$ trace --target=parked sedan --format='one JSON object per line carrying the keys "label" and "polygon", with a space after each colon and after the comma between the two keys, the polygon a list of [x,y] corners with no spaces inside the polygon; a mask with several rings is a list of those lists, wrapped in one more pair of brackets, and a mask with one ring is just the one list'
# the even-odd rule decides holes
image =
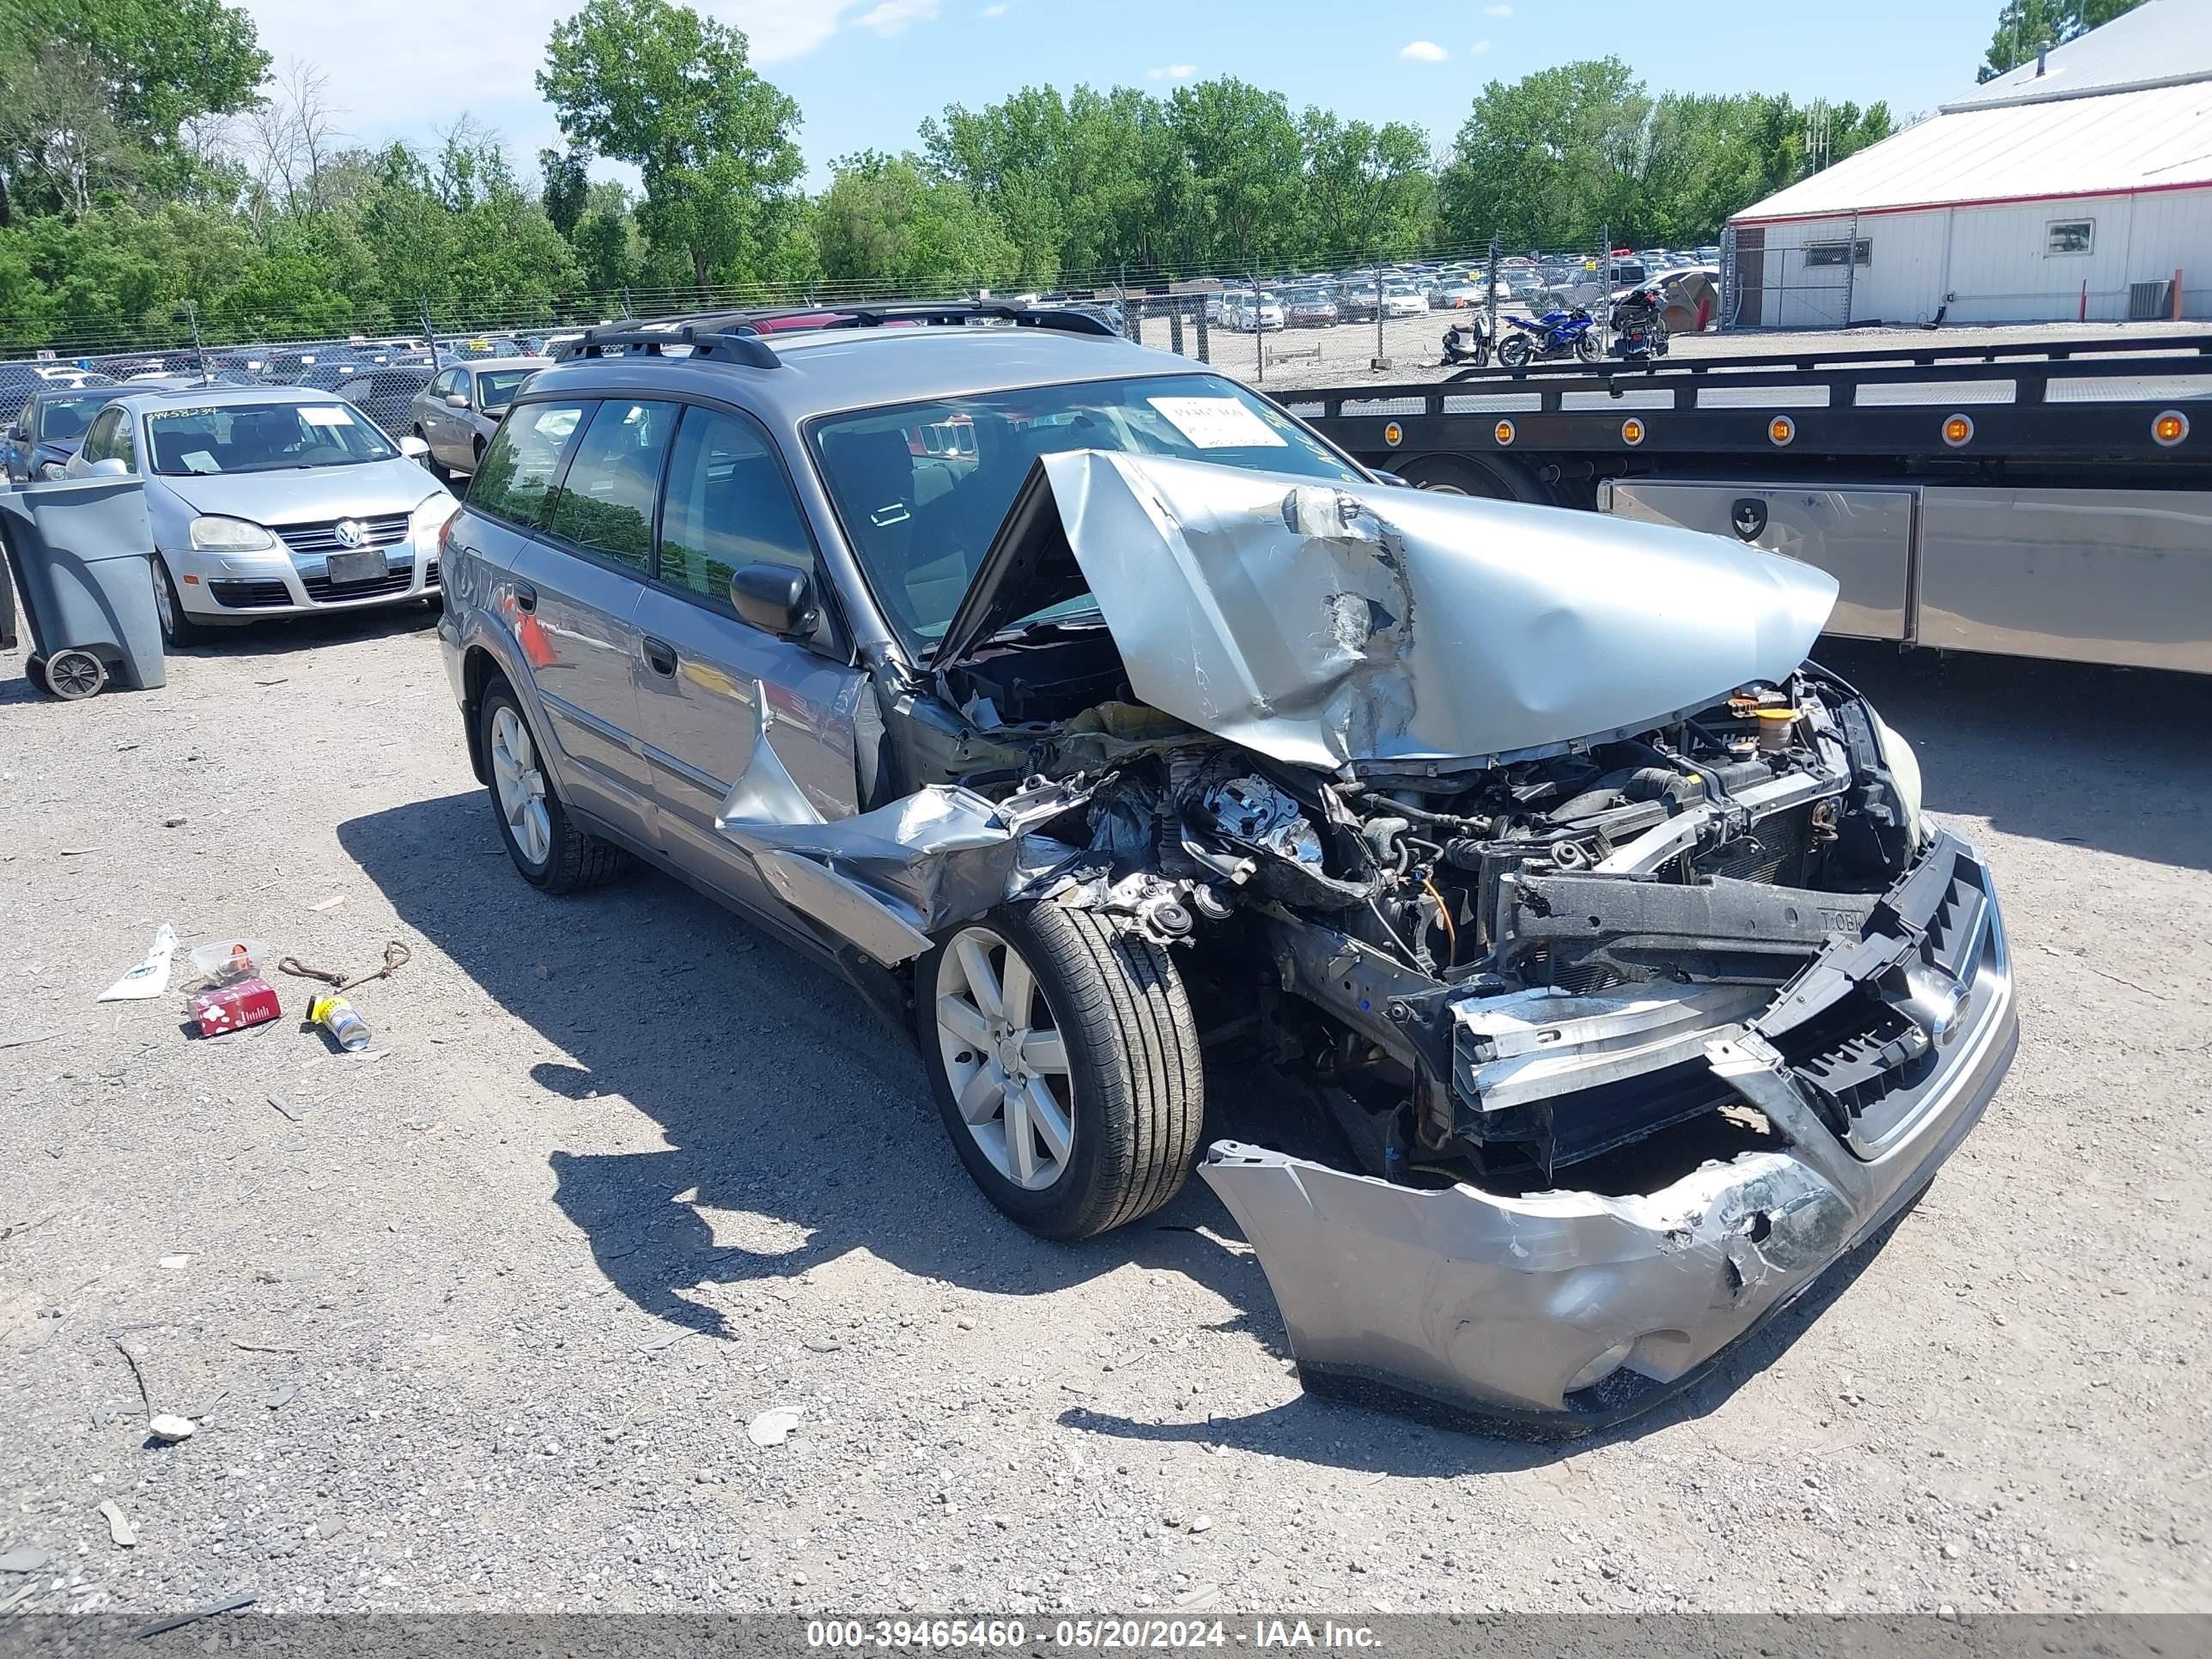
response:
{"label": "parked sedan", "polygon": [[189,643],[206,628],[276,616],[379,605],[438,593],[438,534],[459,503],[422,471],[412,437],[395,447],[354,405],[328,393],[293,388],[214,386],[174,391],[122,390],[92,421],[64,477],[142,476],[155,548],[155,605],[167,643]]}
{"label": "parked sedan", "polygon": [[1394,282],[1386,279],[1381,292],[1381,307],[1384,317],[1390,318],[1425,315],[1429,309],[1427,298],[1421,289],[1407,282]]}
{"label": "parked sedan", "polygon": [[58,477],[77,449],[87,428],[98,411],[118,393],[114,386],[80,389],[55,386],[34,392],[7,430],[3,444],[0,442],[0,470],[9,481],[20,483]]}
{"label": "parked sedan", "polygon": [[1247,289],[1224,297],[1222,326],[1239,331],[1273,331],[1285,326],[1285,314],[1279,295],[1266,289],[1256,293]]}
{"label": "parked sedan", "polygon": [[446,368],[411,398],[410,409],[412,434],[426,443],[431,471],[448,477],[453,471],[473,475],[479,466],[486,447],[520,387],[538,369],[548,366],[550,360],[534,357],[482,358]]}
{"label": "parked sedan", "polygon": [[1285,295],[1283,308],[1286,325],[1291,327],[1321,327],[1332,325],[1340,320],[1340,309],[1336,301],[1328,289],[1317,287],[1292,289]]}

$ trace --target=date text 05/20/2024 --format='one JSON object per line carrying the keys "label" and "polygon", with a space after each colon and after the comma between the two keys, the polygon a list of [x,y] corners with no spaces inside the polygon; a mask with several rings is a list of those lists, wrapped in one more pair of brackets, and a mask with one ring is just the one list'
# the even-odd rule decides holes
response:
{"label": "date text 05/20/2024", "polygon": [[1049,1646],[1065,1650],[1311,1649],[1370,1650],[1381,1645],[1375,1631],[1365,1626],[1296,1619],[1252,1619],[1239,1626],[1221,1620],[1133,1618],[1063,1619],[1032,1630],[1021,1620],[817,1620],[807,1623],[807,1646],[829,1650],[995,1650]]}

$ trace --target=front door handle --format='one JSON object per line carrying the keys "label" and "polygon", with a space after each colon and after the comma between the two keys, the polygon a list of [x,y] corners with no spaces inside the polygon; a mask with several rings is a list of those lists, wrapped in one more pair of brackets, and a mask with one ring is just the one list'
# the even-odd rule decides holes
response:
{"label": "front door handle", "polygon": [[643,636],[642,649],[646,661],[654,672],[665,678],[672,678],[677,669],[677,653],[672,645],[653,636]]}
{"label": "front door handle", "polygon": [[524,612],[533,612],[537,605],[538,597],[536,588],[526,582],[516,581],[511,586],[516,605]]}

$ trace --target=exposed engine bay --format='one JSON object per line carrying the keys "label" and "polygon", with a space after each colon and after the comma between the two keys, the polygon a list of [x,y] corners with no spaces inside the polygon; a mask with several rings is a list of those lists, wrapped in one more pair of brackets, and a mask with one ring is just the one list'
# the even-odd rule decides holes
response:
{"label": "exposed engine bay", "polygon": [[[1101,690],[1095,675],[1048,672],[1053,641],[1079,661],[1097,641],[1050,627],[947,678],[1028,781],[1012,797],[1075,786],[1083,800],[1030,831],[1060,855],[1024,885],[1025,895],[1103,910],[1158,943],[1188,947],[1210,977],[1247,988],[1272,1060],[1316,1079],[1369,1172],[1401,1180],[1447,1175],[1524,1187],[1729,1103],[1703,1060],[1703,1044],[1756,1017],[1832,939],[1856,931],[1909,861],[1917,805],[1891,769],[1878,719],[1852,690],[1809,667],[1778,683],[1755,683],[1664,726],[1539,759],[1446,775],[1332,775],[1269,760],[1129,702],[1096,704],[1067,722],[998,722],[1000,707],[1037,714],[1040,686]],[[987,793],[1004,787],[988,767],[960,781]]]}
{"label": "exposed engine bay", "polygon": [[1315,1098],[1346,1150],[1313,1157],[1218,1139],[1198,1166],[1260,1255],[1304,1375],[1381,1383],[1485,1413],[1588,1425],[1633,1411],[1686,1379],[1902,1210],[1980,1116],[2018,1041],[2008,955],[1989,872],[1963,840],[1923,823],[1914,754],[1853,689],[1807,659],[1837,592],[1825,573],[1713,538],[1388,488],[1334,487],[1199,463],[1085,450],[1040,459],[924,671],[890,670],[870,805],[824,823],[783,763],[765,690],[751,762],[716,820],[790,908],[838,941],[857,982],[896,1000],[902,970],[957,927],[1007,905],[1068,906],[1137,940],[1188,988],[1201,1043],[1239,1048]]}

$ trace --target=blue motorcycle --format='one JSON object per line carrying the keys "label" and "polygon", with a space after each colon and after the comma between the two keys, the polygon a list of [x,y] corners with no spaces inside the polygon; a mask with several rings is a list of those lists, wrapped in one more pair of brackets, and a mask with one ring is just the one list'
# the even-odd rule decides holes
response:
{"label": "blue motorcycle", "polygon": [[1497,349],[1498,362],[1507,368],[1520,368],[1529,362],[1572,356],[1589,362],[1598,362],[1601,353],[1598,338],[1593,332],[1593,319],[1586,309],[1577,307],[1566,311],[1553,311],[1534,321],[1510,316],[1504,319],[1519,331],[1498,341]]}

